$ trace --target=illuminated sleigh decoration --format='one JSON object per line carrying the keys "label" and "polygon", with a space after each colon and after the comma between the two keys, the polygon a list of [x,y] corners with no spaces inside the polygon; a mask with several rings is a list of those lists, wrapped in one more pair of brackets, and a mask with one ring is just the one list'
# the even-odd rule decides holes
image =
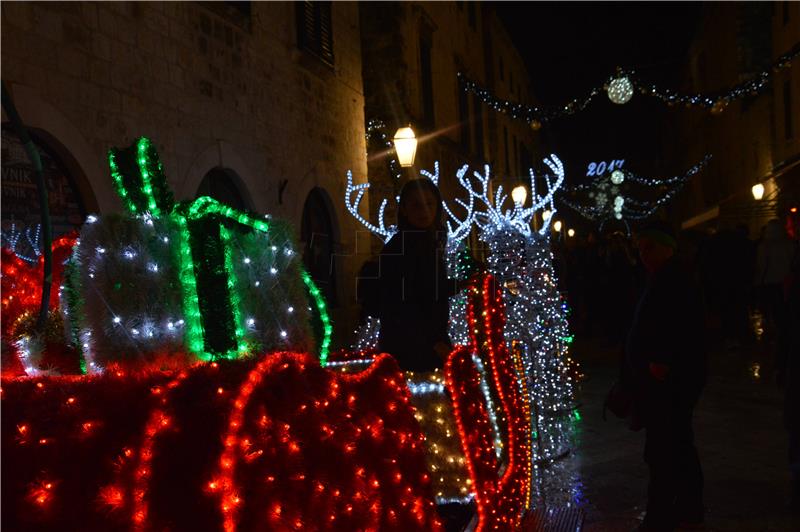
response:
{"label": "illuminated sleigh decoration", "polygon": [[312,352],[315,344],[309,324],[312,312],[306,290],[310,292],[326,331],[318,350],[324,365],[331,330],[322,296],[301,267],[289,224],[235,210],[208,197],[176,204],[169,189],[156,150],[144,136],[128,148],[111,150],[109,157],[111,173],[128,215],[89,216],[68,265],[62,298],[62,310],[73,342],[79,348],[84,372],[96,372],[113,363],[136,366],[158,364],[180,353],[191,361],[239,357],[272,350],[289,349]]}

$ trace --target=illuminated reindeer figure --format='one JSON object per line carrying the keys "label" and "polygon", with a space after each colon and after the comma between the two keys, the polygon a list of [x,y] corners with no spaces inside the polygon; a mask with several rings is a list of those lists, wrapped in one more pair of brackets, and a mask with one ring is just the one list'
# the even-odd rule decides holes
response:
{"label": "illuminated reindeer figure", "polygon": [[[516,366],[521,389],[526,391],[530,407],[530,433],[535,435],[532,441],[531,460],[541,465],[567,453],[571,442],[572,383],[567,371],[567,349],[571,338],[568,331],[565,308],[556,284],[550,248],[550,224],[556,211],[554,195],[564,182],[565,175],[563,163],[554,154],[543,161],[551,172],[537,177],[531,169],[529,186],[531,203],[527,208],[522,202],[514,202],[513,208],[504,208],[508,197],[500,185],[492,196],[490,184],[490,167],[486,165],[483,172],[475,171],[470,175],[468,165],[462,166],[456,174],[459,184],[467,193],[466,199],[456,199],[453,208],[443,201],[443,207],[448,219],[448,266],[474,227],[478,229],[478,238],[489,247],[488,270],[501,287],[507,316],[503,331],[509,354],[521,363]],[[354,185],[349,172],[345,197],[348,210],[368,229],[387,242],[396,232],[397,227],[385,224],[384,213],[388,200],[384,199],[379,209],[377,225],[367,222],[357,211],[358,204],[369,187],[368,183]],[[450,335],[454,345],[469,345],[469,333],[466,298],[461,294],[451,300],[451,324]],[[376,345],[379,328],[370,326],[371,339],[359,338],[359,346]],[[551,213],[537,231],[531,227],[536,213],[546,210]],[[502,430],[494,416],[490,415],[495,436],[497,454],[501,455],[499,443]],[[433,172],[421,171],[422,175],[438,184],[439,168],[437,163]],[[495,391],[486,396],[487,404],[498,403]],[[541,195],[537,189],[537,178],[546,185]]]}
{"label": "illuminated reindeer figure", "polygon": [[[490,168],[486,166],[483,173],[473,172],[474,179],[468,178],[463,167],[457,176],[460,184],[470,195],[467,201],[455,200],[467,213],[459,228],[472,222],[479,228],[479,239],[489,247],[488,270],[502,286],[507,315],[504,336],[510,352],[519,356],[523,363],[521,378],[526,380],[530,398],[533,431],[537,436],[533,450],[533,461],[538,462],[548,461],[567,452],[570,444],[568,419],[572,404],[572,384],[567,372],[567,345],[570,340],[563,306],[553,270],[549,238],[551,222],[556,211],[554,194],[564,182],[564,166],[554,154],[543,161],[553,174],[543,174],[546,189],[542,195],[537,194],[536,175],[530,170],[531,205],[527,207],[515,201],[512,209],[503,209],[508,198],[500,185],[494,195],[494,202],[490,198]],[[531,224],[536,212],[550,210],[541,228],[533,231]],[[449,217],[459,220],[446,206]]]}

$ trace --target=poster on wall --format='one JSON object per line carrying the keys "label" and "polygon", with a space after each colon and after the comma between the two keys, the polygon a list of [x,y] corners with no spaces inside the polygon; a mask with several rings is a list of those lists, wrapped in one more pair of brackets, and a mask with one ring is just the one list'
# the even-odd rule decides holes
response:
{"label": "poster on wall", "polygon": [[[41,217],[34,168],[17,136],[10,127],[2,125],[2,180],[0,188],[2,195],[2,208],[1,212],[3,245],[14,247],[20,254],[31,257],[39,255],[40,247],[37,237]],[[40,143],[35,141],[40,154],[48,196],[49,208],[54,238],[80,227],[86,214],[83,202],[73,181],[60,161]]]}

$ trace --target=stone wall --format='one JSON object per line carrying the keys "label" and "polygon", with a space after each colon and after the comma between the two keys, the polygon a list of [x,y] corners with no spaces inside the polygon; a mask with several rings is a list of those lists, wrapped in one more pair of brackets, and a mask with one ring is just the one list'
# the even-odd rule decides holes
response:
{"label": "stone wall", "polygon": [[73,173],[90,186],[93,197],[88,200],[104,213],[122,209],[111,185],[106,159],[108,147],[128,145],[138,136],[147,135],[156,143],[177,200],[194,198],[203,176],[215,166],[234,172],[242,195],[252,209],[289,220],[300,231],[304,200],[314,186],[325,190],[333,220],[340,308],[333,311],[339,333],[348,333],[354,324],[354,274],[361,260],[355,257],[355,225],[342,205],[346,169],[352,168],[357,175],[366,175],[364,116],[358,7],[350,3],[333,3],[332,12],[335,65],[332,69],[296,47],[295,4],[252,2],[249,14],[221,8],[222,3],[179,2],[48,3],[8,2],[2,5],[2,75],[25,122],[53,141]]}

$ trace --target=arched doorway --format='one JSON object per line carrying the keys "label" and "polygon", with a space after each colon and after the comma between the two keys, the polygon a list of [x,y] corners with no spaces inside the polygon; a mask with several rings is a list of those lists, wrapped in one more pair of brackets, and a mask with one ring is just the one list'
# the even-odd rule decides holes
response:
{"label": "arched doorway", "polygon": [[337,307],[336,286],[336,276],[335,263],[333,259],[334,245],[334,227],[328,204],[327,194],[322,189],[317,187],[311,190],[306,199],[303,210],[301,226],[301,238],[303,246],[303,260],[307,270],[325,296],[329,306]]}
{"label": "arched doorway", "polygon": [[235,172],[229,169],[220,167],[215,167],[206,173],[197,190],[197,197],[208,196],[228,206],[241,210],[249,210],[249,205],[241,191],[238,177]]}
{"label": "arched doorway", "polygon": [[[41,221],[39,198],[34,169],[18,137],[8,123],[2,123],[2,175],[0,188],[2,192],[2,223],[3,245],[11,247],[21,256],[33,259],[41,253],[41,244],[37,238]],[[48,196],[48,202],[52,231],[54,238],[80,228],[88,212],[97,210],[97,203],[91,188],[71,155],[53,138],[41,131],[33,129],[29,133],[39,152]]]}

